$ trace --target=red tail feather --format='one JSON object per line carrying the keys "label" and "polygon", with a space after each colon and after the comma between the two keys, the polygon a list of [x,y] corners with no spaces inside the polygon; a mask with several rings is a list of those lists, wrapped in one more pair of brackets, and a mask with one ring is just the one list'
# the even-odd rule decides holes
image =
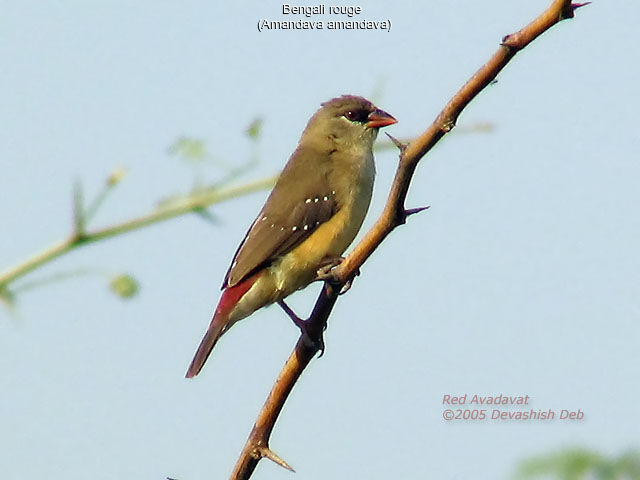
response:
{"label": "red tail feather", "polygon": [[238,302],[256,281],[258,277],[259,272],[237,284],[224,290],[208,329],[199,346],[186,374],[186,378],[191,378],[197,375],[200,371],[218,340],[229,328],[229,315]]}

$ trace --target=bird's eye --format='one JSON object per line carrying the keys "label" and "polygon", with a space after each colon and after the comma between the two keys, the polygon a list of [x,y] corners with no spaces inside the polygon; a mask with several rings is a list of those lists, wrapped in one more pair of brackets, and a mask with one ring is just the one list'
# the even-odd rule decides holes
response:
{"label": "bird's eye", "polygon": [[345,111],[344,117],[353,122],[363,122],[363,123],[367,120],[368,114],[369,113],[364,110],[350,110],[346,112]]}

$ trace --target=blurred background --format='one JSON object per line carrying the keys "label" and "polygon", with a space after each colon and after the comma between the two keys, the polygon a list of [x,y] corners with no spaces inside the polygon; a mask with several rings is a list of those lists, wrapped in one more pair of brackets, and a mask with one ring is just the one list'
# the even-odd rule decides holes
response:
{"label": "blurred background", "polygon": [[[296,478],[410,478],[483,479],[510,478],[521,460],[577,447],[612,459],[639,446],[640,416],[637,409],[640,324],[638,109],[639,54],[634,42],[640,5],[634,0],[596,1],[542,36],[518,56],[460,117],[458,127],[420,163],[406,206],[432,206],[393,233],[364,266],[351,291],[340,299],[329,322],[324,358],[313,361],[287,402],[271,440],[271,447],[297,470]],[[456,90],[494,53],[502,36],[517,30],[545,9],[551,0],[507,1],[361,2],[360,19],[392,21],[392,31],[257,31],[258,20],[298,20],[281,14],[282,2],[234,2],[115,0],[107,2],[2,2],[0,18],[0,189],[2,193],[0,272],[67,237],[73,229],[73,184],[88,206],[101,195],[111,174],[110,188],[86,227],[90,231],[146,214],[164,202],[218,185],[240,185],[277,174],[295,147],[305,123],[323,100],[345,93],[367,96],[400,121],[386,131],[408,139],[424,130]],[[183,377],[218,299],[221,281],[237,246],[269,192],[262,190],[211,206],[207,214],[189,214],[80,248],[8,284],[0,314],[0,461],[4,479],[66,478],[227,479],[269,389],[299,334],[279,308],[269,307],[237,325],[218,345],[202,374],[190,382]],[[580,421],[444,421],[443,395],[529,395],[531,409],[584,411]],[[397,151],[385,148],[377,153],[378,178],[366,229],[380,212],[397,163]],[[311,310],[319,285],[296,294],[290,303],[301,316]],[[257,480],[295,478],[266,460],[253,475]],[[115,295],[111,283],[119,274],[124,290]]]}

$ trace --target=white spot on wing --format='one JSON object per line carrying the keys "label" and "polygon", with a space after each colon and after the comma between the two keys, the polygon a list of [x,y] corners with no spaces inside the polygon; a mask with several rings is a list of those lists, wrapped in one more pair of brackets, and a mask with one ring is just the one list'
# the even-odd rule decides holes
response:
{"label": "white spot on wing", "polygon": [[292,231],[295,231],[299,228],[297,226],[293,226],[292,229]]}
{"label": "white spot on wing", "polygon": [[311,202],[311,198],[307,198],[305,201],[306,205],[307,204]]}

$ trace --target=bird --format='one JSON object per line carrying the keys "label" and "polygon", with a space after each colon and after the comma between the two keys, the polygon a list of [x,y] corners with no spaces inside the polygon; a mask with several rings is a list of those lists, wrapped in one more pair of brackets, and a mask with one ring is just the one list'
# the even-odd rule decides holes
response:
{"label": "bird", "polygon": [[361,227],[370,204],[374,184],[375,168],[372,148],[380,128],[398,123],[394,117],[361,96],[344,95],[324,102],[307,123],[296,148],[286,164],[267,200],[239,246],[223,281],[221,297],[205,334],[186,373],[186,378],[192,378],[200,372],[218,339],[237,322],[263,307],[278,302],[317,279],[319,267],[338,260],[354,239]]}

